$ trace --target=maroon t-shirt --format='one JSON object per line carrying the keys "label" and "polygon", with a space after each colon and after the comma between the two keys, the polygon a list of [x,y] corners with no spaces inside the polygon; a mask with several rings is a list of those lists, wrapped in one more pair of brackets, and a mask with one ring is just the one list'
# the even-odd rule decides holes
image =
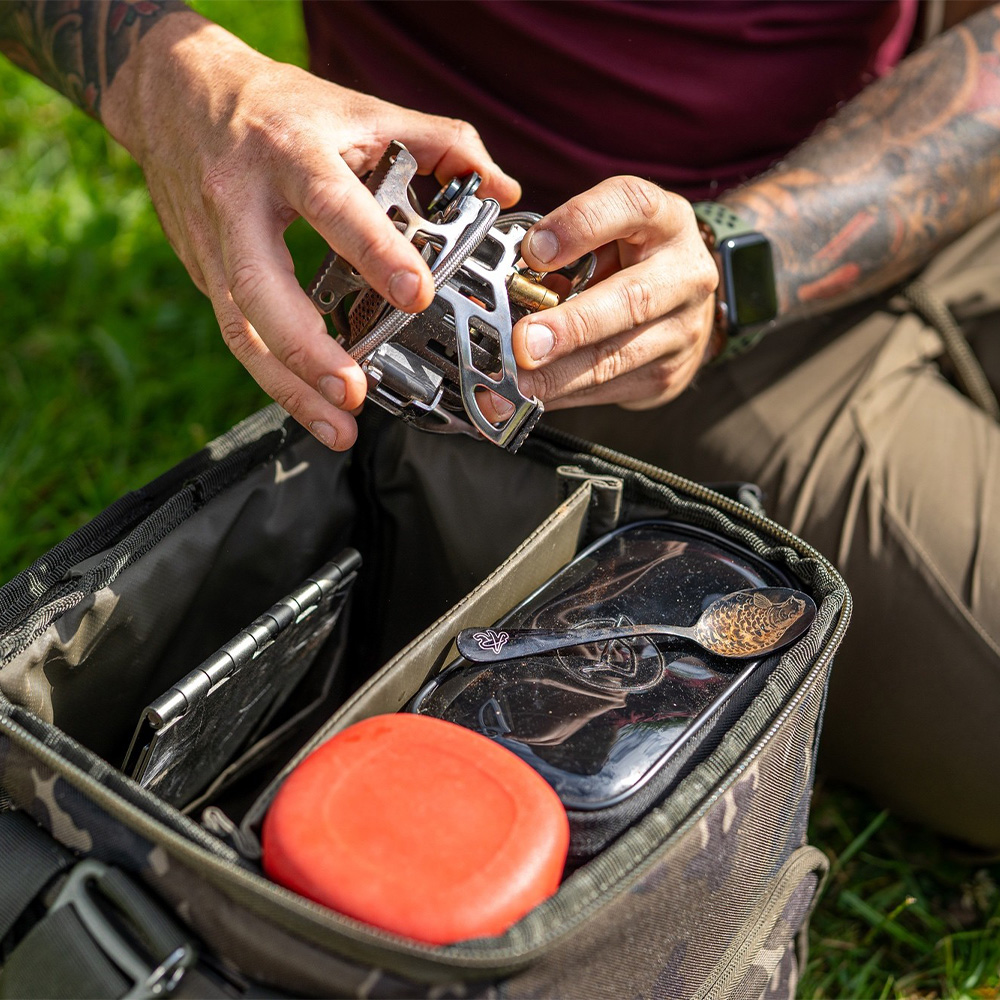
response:
{"label": "maroon t-shirt", "polygon": [[623,173],[641,175],[690,198],[711,197],[764,170],[806,137],[841,103],[854,95],[902,54],[915,14],[914,0],[758,0],[533,2],[354,0],[334,3],[306,0],[304,7],[313,71],[337,82],[413,109],[466,119],[476,126],[497,162],[524,185],[523,207],[544,212],[605,177]]}

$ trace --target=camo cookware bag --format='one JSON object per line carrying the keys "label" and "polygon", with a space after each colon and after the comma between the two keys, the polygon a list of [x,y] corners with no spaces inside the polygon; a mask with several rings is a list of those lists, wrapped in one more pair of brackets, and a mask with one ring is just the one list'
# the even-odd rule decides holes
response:
{"label": "camo cookware bag", "polygon": [[[381,413],[365,414],[358,445],[347,455],[330,454],[271,406],[141,490],[124,497],[0,589],[0,996],[237,996],[752,997],[793,995],[810,911],[827,868],[825,857],[806,843],[807,816],[824,698],[831,662],[849,621],[850,598],[842,580],[821,554],[762,515],[751,490],[730,496],[541,426],[516,455],[464,439],[418,433]],[[669,783],[568,865],[558,890],[501,935],[441,946],[417,943],[340,915],[266,879],[259,861],[260,823],[279,787],[304,757],[355,721],[414,708],[454,662],[459,631],[502,621],[599,540],[640,522],[669,522],[681,538],[712,539],[760,572],[760,582],[804,592],[816,609],[807,630],[783,649],[758,657],[760,683],[735,700],[671,773]],[[615,732],[642,730],[615,695]],[[695,680],[700,661],[690,655],[675,671]]]}

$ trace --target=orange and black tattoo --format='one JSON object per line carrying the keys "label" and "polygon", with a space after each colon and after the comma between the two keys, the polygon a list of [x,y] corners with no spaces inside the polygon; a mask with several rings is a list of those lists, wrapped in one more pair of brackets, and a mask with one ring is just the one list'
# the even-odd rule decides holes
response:
{"label": "orange and black tattoo", "polygon": [[934,252],[1000,206],[1000,4],[970,17],[900,64],[891,74],[862,92],[777,167],[721,199],[770,237],[775,252],[780,314],[792,318],[830,309],[890,287],[921,266]]}
{"label": "orange and black tattoo", "polygon": [[99,118],[102,97],[137,42],[161,17],[185,5],[177,0],[0,0],[0,52],[57,90],[93,116]]}

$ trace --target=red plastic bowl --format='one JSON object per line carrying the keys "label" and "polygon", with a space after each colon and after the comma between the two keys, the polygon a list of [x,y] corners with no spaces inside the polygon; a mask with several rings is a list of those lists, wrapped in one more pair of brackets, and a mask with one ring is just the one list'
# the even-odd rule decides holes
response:
{"label": "red plastic bowl", "polygon": [[556,890],[564,867],[568,842],[568,819],[553,789],[528,764],[484,736],[434,717],[403,714],[377,716],[350,726],[309,755],[284,782],[265,817],[262,834],[263,868],[271,879],[337,911],[400,935],[436,945],[500,933]]}

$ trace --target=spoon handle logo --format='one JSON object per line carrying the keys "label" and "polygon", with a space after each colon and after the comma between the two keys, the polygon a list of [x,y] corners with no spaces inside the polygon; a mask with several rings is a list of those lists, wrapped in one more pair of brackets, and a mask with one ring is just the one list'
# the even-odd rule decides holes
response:
{"label": "spoon handle logo", "polygon": [[510,637],[508,633],[504,631],[494,631],[492,628],[480,631],[474,631],[472,637],[480,650],[492,652],[498,656]]}

